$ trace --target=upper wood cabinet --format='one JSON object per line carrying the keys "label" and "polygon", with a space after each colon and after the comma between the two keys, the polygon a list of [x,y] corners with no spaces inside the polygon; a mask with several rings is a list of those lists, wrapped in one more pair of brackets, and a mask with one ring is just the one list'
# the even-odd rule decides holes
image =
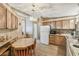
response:
{"label": "upper wood cabinet", "polygon": [[12,25],[10,24],[12,24],[11,13],[8,9],[7,11],[7,29],[12,29]]}
{"label": "upper wood cabinet", "polygon": [[6,5],[2,4],[0,4],[0,29],[17,29],[18,25],[18,16],[16,14],[11,8]]}
{"label": "upper wood cabinet", "polygon": [[56,21],[56,29],[62,29],[62,21]]}
{"label": "upper wood cabinet", "polygon": [[63,29],[75,29],[75,20],[66,20],[64,21],[63,22]]}
{"label": "upper wood cabinet", "polygon": [[51,29],[55,29],[56,28],[55,24],[56,26],[56,22],[54,21],[50,23],[51,25]]}
{"label": "upper wood cabinet", "polygon": [[40,24],[41,23],[43,25],[51,25],[51,29],[75,29],[75,17],[71,18],[68,18],[64,17],[66,18],[61,18],[60,20],[60,18],[56,20],[54,19],[48,19],[44,20],[46,19],[41,20]]}
{"label": "upper wood cabinet", "polygon": [[70,29],[75,29],[75,20],[70,20]]}
{"label": "upper wood cabinet", "polygon": [[0,6],[0,29],[6,28],[6,9],[1,3]]}
{"label": "upper wood cabinet", "polygon": [[63,23],[63,29],[70,29],[70,21],[68,20],[64,20]]}
{"label": "upper wood cabinet", "polygon": [[19,18],[15,17],[15,27],[17,30],[18,26],[18,19]]}
{"label": "upper wood cabinet", "polygon": [[12,24],[12,29],[15,29],[15,24],[16,26],[15,21],[16,20],[14,15],[13,14],[11,15],[12,19],[12,23],[11,26]]}

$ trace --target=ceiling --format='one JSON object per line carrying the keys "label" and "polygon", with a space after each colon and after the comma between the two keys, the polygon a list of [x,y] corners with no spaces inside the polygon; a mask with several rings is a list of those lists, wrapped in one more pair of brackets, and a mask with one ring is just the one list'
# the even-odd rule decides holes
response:
{"label": "ceiling", "polygon": [[[36,4],[32,3],[9,3],[10,6],[23,12],[32,16],[37,17],[41,17],[39,16],[46,17],[57,17],[68,16],[75,15],[79,13],[79,7],[77,3],[34,3]],[[33,10],[34,10],[34,11],[33,12]]]}

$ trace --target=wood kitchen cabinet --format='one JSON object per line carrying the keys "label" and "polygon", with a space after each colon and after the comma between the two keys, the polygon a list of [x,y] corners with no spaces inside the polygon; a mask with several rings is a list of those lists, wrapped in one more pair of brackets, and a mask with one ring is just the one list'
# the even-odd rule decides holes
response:
{"label": "wood kitchen cabinet", "polygon": [[7,11],[7,29],[12,29],[12,25],[10,24],[12,24],[11,13],[8,9]]}
{"label": "wood kitchen cabinet", "polygon": [[12,25],[11,23],[12,27],[12,29],[15,29],[15,24],[16,26],[15,22],[16,24],[15,20],[16,20],[14,15],[12,13],[11,15],[12,19],[11,17],[12,21]]}
{"label": "wood kitchen cabinet", "polygon": [[18,26],[18,19],[19,18],[15,17],[15,27],[17,30]]}
{"label": "wood kitchen cabinet", "polygon": [[7,9],[7,29],[16,29],[18,27],[18,23],[17,25],[18,21],[18,18],[9,11]]}
{"label": "wood kitchen cabinet", "polygon": [[64,46],[65,44],[65,37],[63,36],[56,35],[55,38],[55,44],[57,45]]}
{"label": "wood kitchen cabinet", "polygon": [[56,29],[62,29],[62,21],[56,21]]}
{"label": "wood kitchen cabinet", "polygon": [[0,29],[2,29],[6,28],[6,9],[1,3],[0,5]]}
{"label": "wood kitchen cabinet", "polygon": [[41,22],[40,23],[44,25],[51,25],[51,29],[68,29],[66,30],[70,29],[68,30],[73,29],[75,29],[75,19],[76,21],[75,16],[73,17],[74,16],[70,17],[63,17],[59,18],[61,17],[55,19],[51,18],[45,18],[41,19]]}
{"label": "wood kitchen cabinet", "polygon": [[70,20],[70,29],[75,29],[75,20]]}
{"label": "wood kitchen cabinet", "polygon": [[70,29],[70,21],[68,20],[63,20],[63,29]]}
{"label": "wood kitchen cabinet", "polygon": [[51,22],[51,29],[75,29],[75,20],[57,20],[59,21],[55,21]]}
{"label": "wood kitchen cabinet", "polygon": [[14,13],[14,11],[8,6],[0,3],[0,29],[17,29],[18,25],[18,15],[17,17],[16,13]]}
{"label": "wood kitchen cabinet", "polygon": [[60,46],[65,46],[65,37],[64,36],[56,35],[50,35],[49,38],[49,44],[52,44]]}
{"label": "wood kitchen cabinet", "polygon": [[56,22],[54,21],[50,23],[51,25],[51,29],[56,29]]}
{"label": "wood kitchen cabinet", "polygon": [[75,20],[63,20],[63,29],[75,29]]}
{"label": "wood kitchen cabinet", "polygon": [[54,44],[55,42],[55,35],[50,35],[49,38],[49,44]]}

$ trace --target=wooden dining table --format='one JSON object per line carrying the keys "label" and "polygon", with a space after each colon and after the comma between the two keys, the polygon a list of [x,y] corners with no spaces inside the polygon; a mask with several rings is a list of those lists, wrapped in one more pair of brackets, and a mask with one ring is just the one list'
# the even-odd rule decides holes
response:
{"label": "wooden dining table", "polygon": [[19,39],[11,45],[13,46],[11,47],[20,48],[24,48],[29,46],[33,44],[34,44],[34,39],[30,38],[21,38],[23,39]]}
{"label": "wooden dining table", "polygon": [[[18,39],[17,41],[12,44],[12,47],[15,55],[18,56],[25,56],[29,55],[30,56],[34,54],[35,54],[35,49],[34,45],[35,41],[35,39],[29,38],[21,38],[23,39]],[[34,48],[33,48],[33,47],[34,47]]]}

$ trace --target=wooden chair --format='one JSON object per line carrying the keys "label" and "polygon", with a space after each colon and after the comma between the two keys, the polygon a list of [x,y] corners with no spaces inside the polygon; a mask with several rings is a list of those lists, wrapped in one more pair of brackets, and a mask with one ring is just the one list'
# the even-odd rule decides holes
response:
{"label": "wooden chair", "polygon": [[35,55],[35,50],[36,44],[36,40],[35,38],[34,42],[35,43],[30,46],[28,46],[28,53],[30,56]]}
{"label": "wooden chair", "polygon": [[13,48],[14,55],[17,56],[29,56],[29,52],[28,47],[26,48]]}
{"label": "wooden chair", "polygon": [[36,45],[36,40],[35,38],[34,43],[32,46],[33,51],[33,55],[35,55],[35,51]]}

